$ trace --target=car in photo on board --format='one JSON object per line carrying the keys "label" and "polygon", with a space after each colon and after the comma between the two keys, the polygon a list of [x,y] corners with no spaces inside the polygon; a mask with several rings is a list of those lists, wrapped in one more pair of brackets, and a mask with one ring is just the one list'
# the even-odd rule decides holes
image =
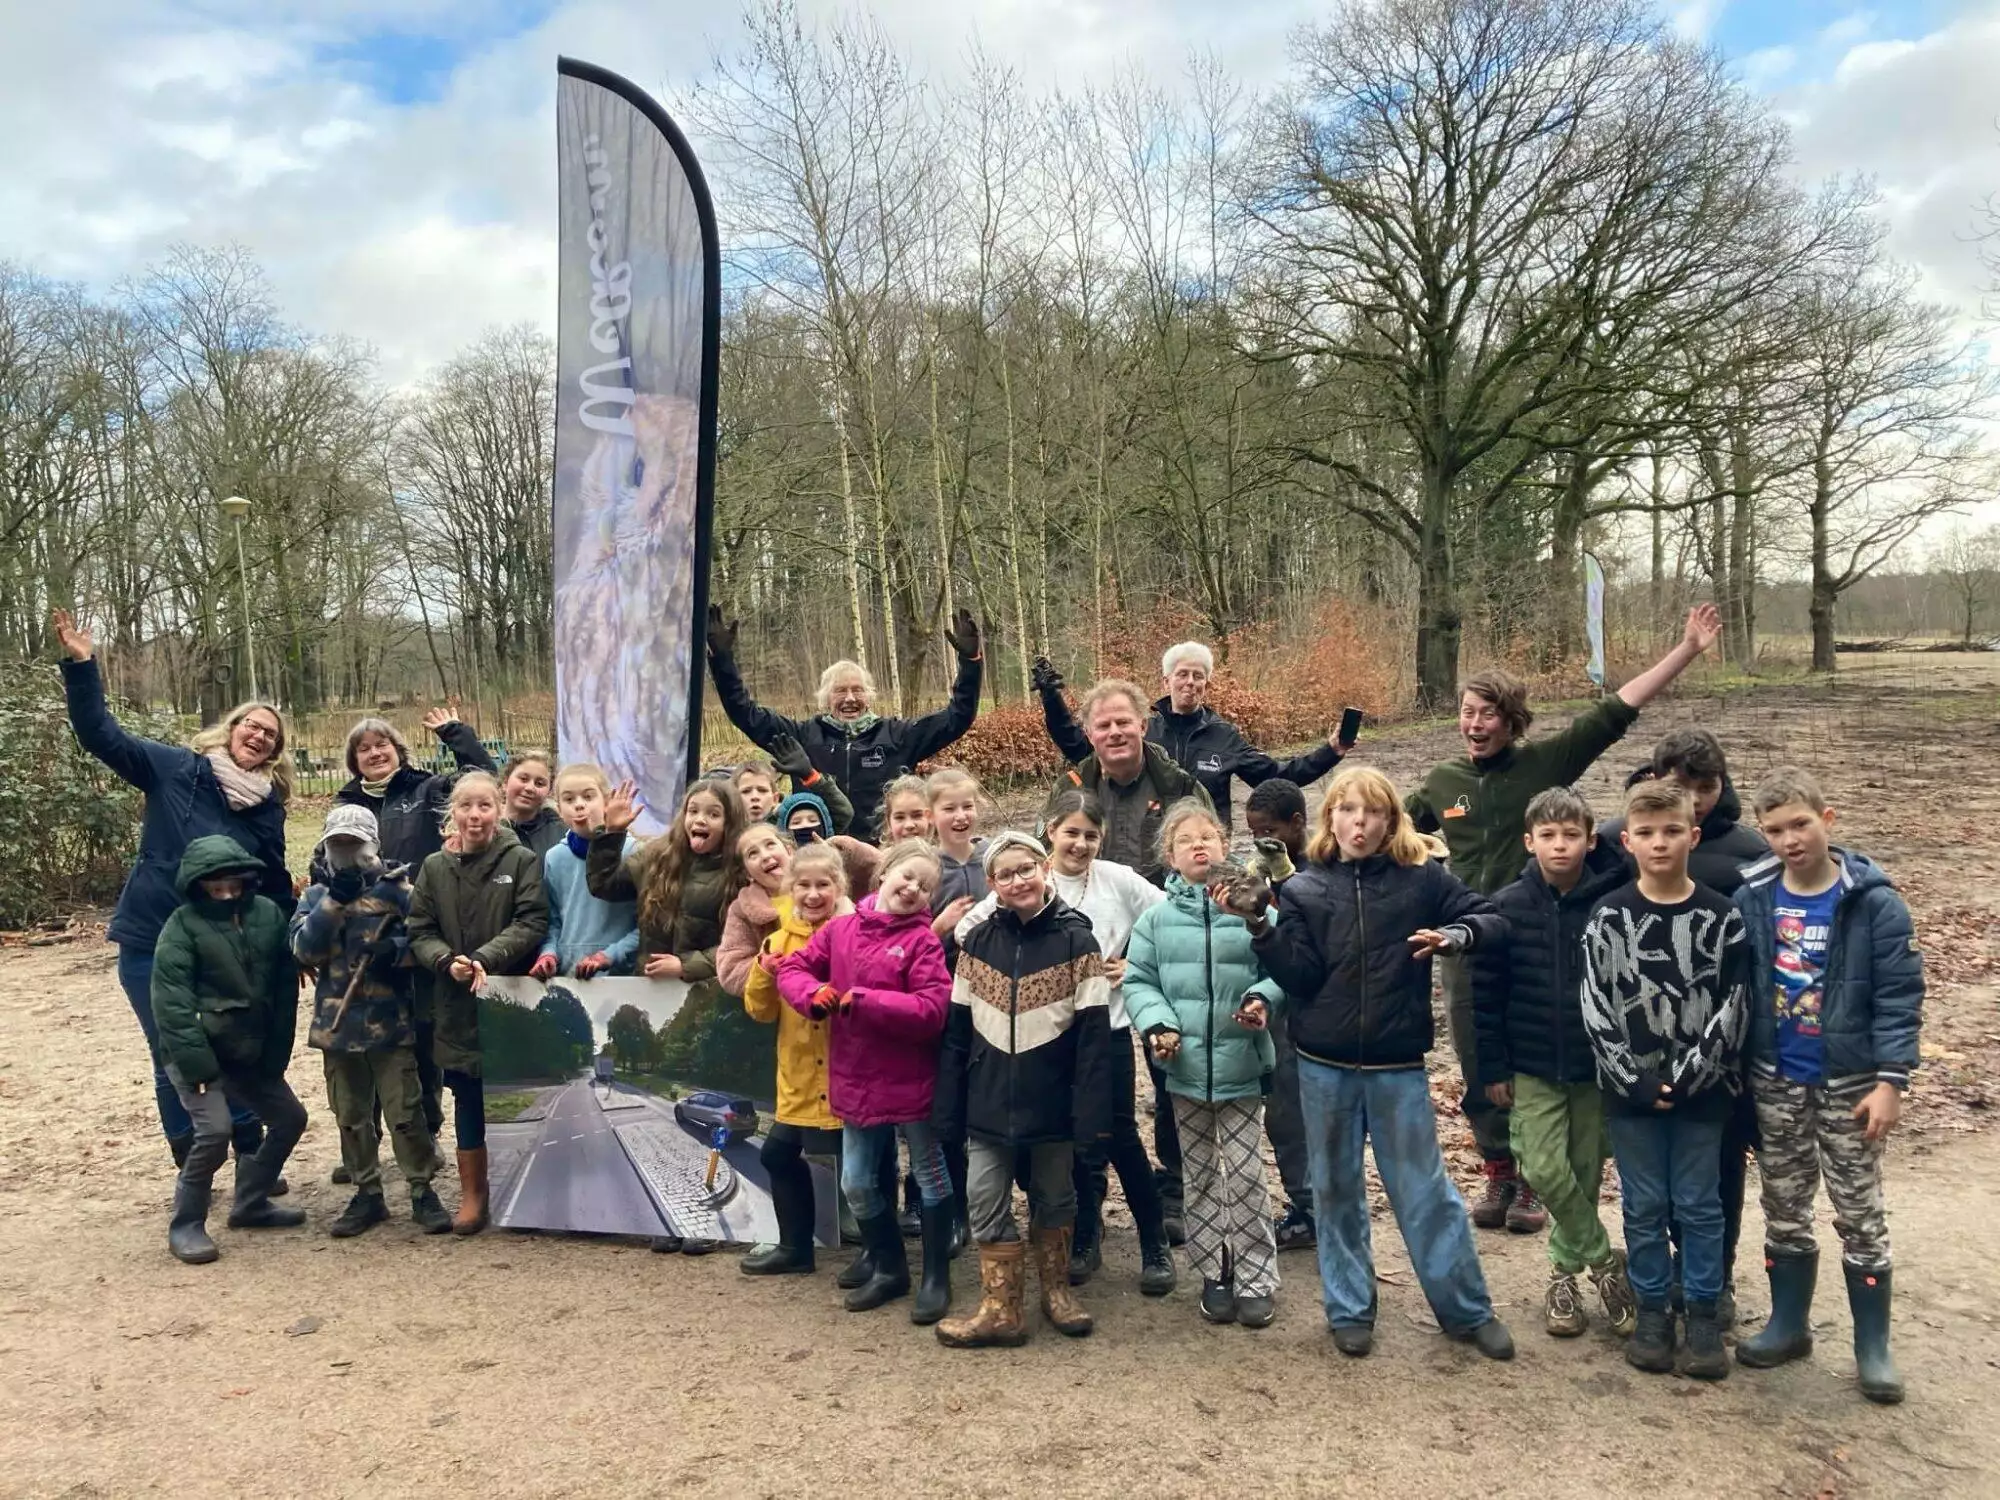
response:
{"label": "car in photo on board", "polygon": [[750,1098],[712,1091],[694,1091],[675,1102],[674,1115],[677,1122],[706,1136],[718,1126],[725,1128],[732,1143],[744,1140],[756,1134],[760,1122],[755,1107]]}

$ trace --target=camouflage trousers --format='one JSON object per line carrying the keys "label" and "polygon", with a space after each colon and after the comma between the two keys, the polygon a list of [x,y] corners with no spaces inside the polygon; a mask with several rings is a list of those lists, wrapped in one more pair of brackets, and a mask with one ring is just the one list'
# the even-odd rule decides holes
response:
{"label": "camouflage trousers", "polygon": [[426,1188],[440,1167],[435,1139],[423,1115],[423,1095],[414,1051],[406,1046],[358,1052],[327,1052],[323,1054],[329,1101],[338,1125],[342,1159],[358,1191],[381,1193],[382,1178],[375,1110],[378,1099],[397,1163],[413,1194]]}
{"label": "camouflage trousers", "polygon": [[1869,1142],[1851,1113],[1861,1094],[1835,1094],[1826,1089],[1753,1074],[1751,1082],[1761,1140],[1757,1150],[1768,1246],[1801,1253],[1815,1249],[1814,1215],[1818,1186],[1823,1177],[1834,1209],[1834,1226],[1842,1241],[1844,1261],[1860,1269],[1886,1269],[1891,1263],[1882,1177],[1882,1141]]}

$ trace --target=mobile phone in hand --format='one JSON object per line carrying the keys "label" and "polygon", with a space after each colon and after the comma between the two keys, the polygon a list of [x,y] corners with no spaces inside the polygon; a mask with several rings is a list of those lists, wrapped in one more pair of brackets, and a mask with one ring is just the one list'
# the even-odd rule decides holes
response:
{"label": "mobile phone in hand", "polygon": [[1350,706],[1344,709],[1338,728],[1337,737],[1340,744],[1352,744],[1357,740],[1364,718],[1363,711],[1356,707]]}

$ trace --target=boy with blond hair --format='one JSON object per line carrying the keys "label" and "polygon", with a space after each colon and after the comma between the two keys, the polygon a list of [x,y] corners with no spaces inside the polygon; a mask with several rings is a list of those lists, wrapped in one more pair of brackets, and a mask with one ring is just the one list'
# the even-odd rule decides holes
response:
{"label": "boy with blond hair", "polygon": [[1908,908],[1880,867],[1831,841],[1835,816],[1816,780],[1801,771],[1774,771],[1757,793],[1753,809],[1773,856],[1749,869],[1735,901],[1748,929],[1758,998],[1752,1005],[1748,1056],[1761,1141],[1758,1151],[1773,1311],[1765,1329],[1737,1346],[1738,1363],[1757,1369],[1775,1366],[1811,1353],[1810,1309],[1819,1268],[1813,1205],[1822,1176],[1833,1204],[1852,1318],[1860,1388],[1866,1399],[1887,1405],[1901,1401],[1904,1388],[1889,1351],[1891,1261],[1882,1183],[1882,1145],[1900,1118],[1901,1097],[1918,1062],[1924,984],[1921,959]]}

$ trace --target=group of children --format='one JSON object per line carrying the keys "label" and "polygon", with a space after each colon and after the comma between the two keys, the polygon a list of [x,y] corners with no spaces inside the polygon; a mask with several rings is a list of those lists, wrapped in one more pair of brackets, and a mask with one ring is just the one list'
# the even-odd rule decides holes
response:
{"label": "group of children", "polygon": [[[1629,790],[1616,850],[1599,843],[1590,806],[1565,786],[1528,805],[1523,875],[1489,902],[1455,877],[1381,771],[1343,765],[1311,826],[1297,788],[1267,782],[1252,813],[1256,858],[1231,861],[1226,827],[1199,797],[1164,809],[1155,850],[1161,881],[1101,858],[1105,814],[1092,793],[1065,782],[1030,833],[980,835],[981,788],[954,767],[885,788],[882,848],[846,836],[853,812],[838,786],[783,744],[774,757],[694,782],[660,838],[633,840],[639,800],[592,765],[516,760],[505,781],[471,770],[450,784],[444,845],[414,869],[384,858],[375,814],[350,804],[330,812],[310,883],[289,920],[245,882],[254,862],[225,838],[191,844],[180,874],[186,902],[159,941],[154,998],[170,1074],[195,1114],[226,1094],[295,1143],[305,1116],[285,1082],[298,969],[316,975],[310,1043],[321,1051],[353,1197],[330,1232],[357,1235],[387,1217],[378,1152],[385,1125],[423,1230],[475,1233],[489,1221],[477,997],[488,975],[633,973],[723,991],[776,1031],[776,1112],[760,1143],[779,1237],[742,1258],[744,1275],[810,1274],[816,1267],[813,1156],[834,1156],[861,1250],[837,1278],[852,1311],[910,1296],[899,1151],[913,1180],[921,1258],[909,1316],[951,1347],[1020,1344],[1030,1257],[1047,1322],[1072,1337],[1093,1327],[1073,1288],[1094,1273],[1107,1170],[1117,1170],[1138,1232],[1145,1295],[1176,1289],[1168,1216],[1137,1123],[1137,1051],[1157,1069],[1183,1152],[1185,1237],[1204,1319],[1258,1329],[1272,1323],[1280,1278],[1260,1145],[1284,1027],[1307,1151],[1324,1314],[1342,1353],[1368,1354],[1377,1313],[1363,1153],[1367,1145],[1440,1328],[1498,1360],[1513,1356],[1439,1146],[1424,1060],[1434,1041],[1431,958],[1466,955],[1472,965],[1485,1091],[1511,1111],[1514,1154],[1551,1217],[1547,1331],[1583,1333],[1582,1275],[1639,1369],[1673,1368],[1675,1308],[1685,1312],[1687,1374],[1726,1375],[1717,1302],[1725,1295],[1724,1128],[1748,1088],[1760,1137],[1773,1317],[1737,1359],[1761,1367],[1808,1353],[1816,1258],[1811,1204],[1822,1173],[1837,1207],[1864,1394],[1900,1399],[1887,1339],[1890,1272],[1879,1163],[1916,1055],[1923,980],[1906,909],[1877,867],[1830,842],[1834,816],[1810,777],[1775,772],[1754,800],[1769,852],[1731,897],[1689,876],[1708,764],[1667,761]],[[417,1067],[421,1024],[454,1099],[460,1191],[455,1217],[436,1198],[438,1120]],[[183,1261],[210,1261],[206,1151],[183,1168],[169,1244]],[[1613,1247],[1596,1209],[1606,1159],[1620,1170],[1626,1249]],[[254,1227],[300,1223],[253,1182],[229,1222]],[[951,1264],[976,1246],[981,1299],[951,1318]],[[431,1015],[413,1000],[416,974],[429,976]]]}

